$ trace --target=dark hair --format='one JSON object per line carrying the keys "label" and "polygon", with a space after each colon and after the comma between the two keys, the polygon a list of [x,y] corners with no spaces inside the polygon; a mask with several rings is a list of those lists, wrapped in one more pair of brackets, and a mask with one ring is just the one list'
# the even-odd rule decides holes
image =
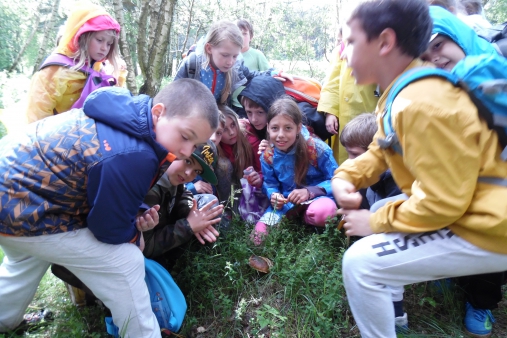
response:
{"label": "dark hair", "polygon": [[438,6],[443,8],[449,11],[456,11],[457,5],[456,0],[427,0],[427,1],[429,5]]}
{"label": "dark hair", "polygon": [[[284,115],[290,118],[297,126],[302,125],[303,116],[296,102],[290,96],[285,96],[276,100],[271,106],[267,115],[268,126],[273,118],[280,115]],[[300,133],[294,144],[295,150],[295,166],[294,164],[295,171],[294,180],[298,188],[304,186],[308,169],[309,162],[307,148],[307,144],[303,136]],[[269,134],[269,125],[268,127],[268,136]]]}
{"label": "dark hair", "polygon": [[259,104],[248,97],[244,96],[241,96],[241,102],[240,102],[242,106],[246,108],[246,104],[247,105],[252,108],[260,108],[264,110],[265,109],[261,106]]}
{"label": "dark hair", "polygon": [[153,100],[153,104],[162,103],[166,108],[165,115],[169,117],[178,116],[196,116],[208,121],[211,129],[216,130],[218,126],[219,112],[217,106],[216,101],[211,92],[206,86],[199,81],[192,79],[182,78],[171,83],[159,91]]}
{"label": "dark hair", "polygon": [[252,38],[254,33],[253,28],[253,27],[247,20],[243,19],[238,19],[236,22],[236,24],[240,30],[246,30],[249,32],[250,36],[250,38]]}
{"label": "dark hair", "polygon": [[472,15],[477,14],[482,15],[483,8],[481,0],[460,0],[460,2],[465,11],[468,15]]}
{"label": "dark hair", "polygon": [[378,37],[385,29],[390,28],[395,32],[397,40],[397,45],[403,53],[415,58],[418,57],[427,49],[432,31],[432,20],[429,14],[428,5],[426,0],[372,0],[361,4],[353,11],[348,23],[355,19],[360,21],[369,41]]}
{"label": "dark hair", "polygon": [[340,143],[345,147],[359,147],[366,150],[372,141],[374,136],[378,129],[376,121],[376,116],[371,113],[364,113],[359,115],[354,118],[348,123],[344,127],[340,135]]}

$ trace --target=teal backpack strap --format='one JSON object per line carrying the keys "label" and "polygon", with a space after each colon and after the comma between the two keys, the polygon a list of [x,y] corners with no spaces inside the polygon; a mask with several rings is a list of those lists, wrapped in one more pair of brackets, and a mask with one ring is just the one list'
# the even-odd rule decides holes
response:
{"label": "teal backpack strap", "polygon": [[404,155],[395,131],[392,125],[392,105],[398,94],[406,87],[413,82],[430,77],[440,77],[449,81],[455,86],[460,86],[459,79],[454,75],[442,69],[425,67],[418,67],[405,72],[393,85],[388,95],[383,113],[382,114],[382,123],[386,137],[383,139],[379,138],[378,143],[381,149],[386,149],[391,148],[396,152],[402,155]]}

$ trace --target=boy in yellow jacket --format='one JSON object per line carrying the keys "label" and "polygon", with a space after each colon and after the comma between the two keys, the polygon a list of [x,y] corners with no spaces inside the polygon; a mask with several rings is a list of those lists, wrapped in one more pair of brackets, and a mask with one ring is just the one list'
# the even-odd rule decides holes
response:
{"label": "boy in yellow jacket", "polygon": [[[488,128],[486,122],[479,119],[477,109],[465,92],[442,79],[429,78],[409,84],[394,100],[392,108],[393,127],[396,131],[404,156],[391,149],[381,149],[377,141],[385,137],[382,122],[367,152],[353,160],[345,162],[336,172],[332,182],[334,194],[344,216],[346,235],[367,236],[354,244],[346,253],[343,260],[343,277],[348,299],[355,319],[363,337],[395,337],[394,314],[391,304],[391,293],[407,284],[442,278],[505,271],[507,265],[507,187],[479,182],[479,176],[507,178],[507,163],[500,159],[501,149],[497,134]],[[350,28],[347,53],[348,61],[359,84],[378,83],[383,94],[379,101],[377,113],[382,112],[393,83],[406,70],[426,65],[417,58],[426,50],[431,35],[432,21],[425,0],[373,0],[358,6],[347,23]],[[391,169],[393,177],[400,188],[410,198],[387,203],[374,213],[356,209],[360,199],[355,190],[373,184],[387,168]]]}

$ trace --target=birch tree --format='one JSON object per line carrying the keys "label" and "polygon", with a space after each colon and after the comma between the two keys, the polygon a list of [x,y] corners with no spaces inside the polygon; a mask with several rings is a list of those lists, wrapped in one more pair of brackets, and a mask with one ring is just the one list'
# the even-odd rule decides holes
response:
{"label": "birch tree", "polygon": [[54,0],[53,2],[52,9],[49,20],[47,21],[45,26],[44,31],[42,42],[40,46],[39,52],[34,66],[33,73],[37,71],[40,64],[42,60],[47,53],[48,45],[54,45],[49,43],[49,39],[55,39],[54,32],[54,25],[56,21],[58,14],[58,9],[60,5],[60,0]]}

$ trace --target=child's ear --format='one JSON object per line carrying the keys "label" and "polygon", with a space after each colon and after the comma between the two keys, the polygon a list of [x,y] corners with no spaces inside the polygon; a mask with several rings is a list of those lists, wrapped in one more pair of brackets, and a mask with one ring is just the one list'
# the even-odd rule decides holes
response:
{"label": "child's ear", "polygon": [[299,123],[297,133],[298,134],[301,132],[302,128],[302,123]]}
{"label": "child's ear", "polygon": [[152,107],[151,111],[153,124],[154,126],[155,127],[159,120],[159,119],[163,117],[165,112],[165,107],[163,103],[157,103]]}
{"label": "child's ear", "polygon": [[206,54],[211,55],[212,49],[212,45],[208,43],[206,43],[204,47],[205,49]]}
{"label": "child's ear", "polygon": [[397,39],[396,34],[394,30],[390,28],[387,28],[382,31],[377,39],[378,39],[379,45],[379,54],[380,56],[384,56],[390,53],[397,45]]}

